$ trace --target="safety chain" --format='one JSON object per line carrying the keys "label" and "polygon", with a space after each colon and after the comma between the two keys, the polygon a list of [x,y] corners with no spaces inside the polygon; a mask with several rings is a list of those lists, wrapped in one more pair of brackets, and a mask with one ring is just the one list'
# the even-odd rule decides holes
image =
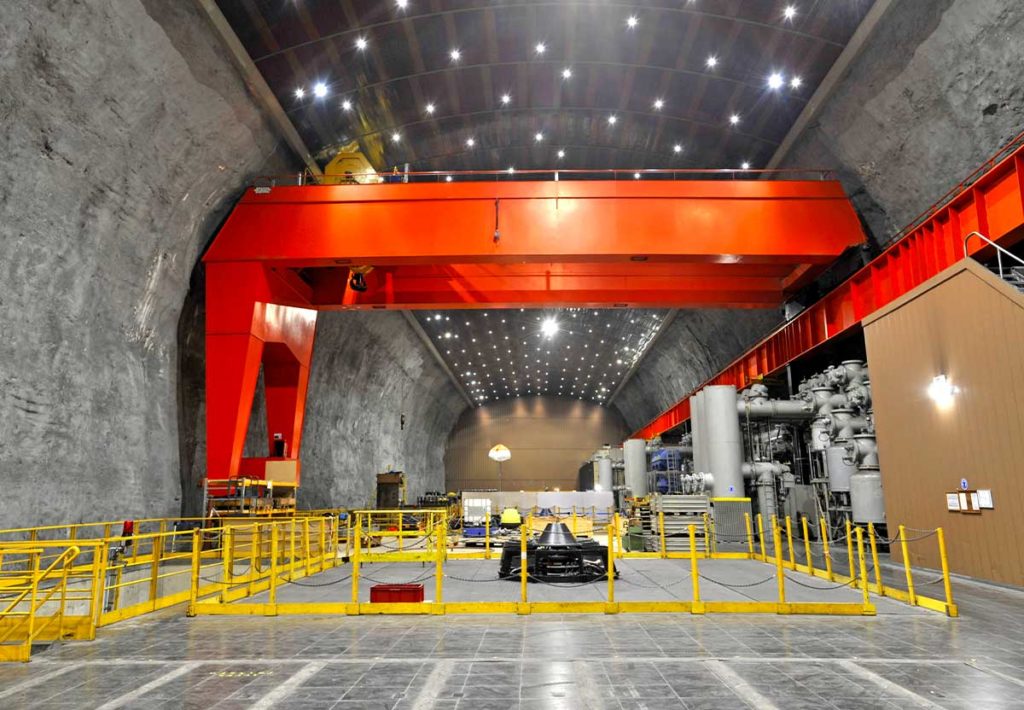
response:
{"label": "safety chain", "polygon": [[[200,576],[200,580],[206,581],[213,584],[217,584],[223,586],[231,586],[243,583],[239,581],[226,582],[222,580],[216,580],[206,577]],[[233,577],[238,575],[243,574],[251,568],[251,563],[247,563],[243,569],[239,572],[235,571],[233,565],[231,573]]]}
{"label": "safety chain", "polygon": [[322,583],[304,583],[292,580],[287,580],[286,583],[301,587],[306,587],[311,588],[332,586],[351,579],[352,574],[349,575],[333,581]]}
{"label": "safety chain", "polygon": [[774,574],[761,581],[745,584],[730,584],[719,581],[700,573],[698,573],[701,578],[712,583],[729,588],[748,588],[758,586],[776,578]]}
{"label": "safety chain", "polygon": [[426,580],[434,575],[433,569],[430,572],[424,575],[408,581],[387,581],[376,579],[364,574],[360,574],[360,579],[365,579],[378,584],[411,584]]}
{"label": "safety chain", "polygon": [[506,581],[504,578],[488,579],[473,579],[460,577],[446,573],[444,573],[444,577],[459,581],[473,583],[490,583]]}
{"label": "safety chain", "polygon": [[810,585],[796,579],[784,571],[785,578],[798,585],[806,588],[821,591],[839,589],[853,585],[859,580],[856,578],[851,578],[848,582],[832,585],[824,586]]}

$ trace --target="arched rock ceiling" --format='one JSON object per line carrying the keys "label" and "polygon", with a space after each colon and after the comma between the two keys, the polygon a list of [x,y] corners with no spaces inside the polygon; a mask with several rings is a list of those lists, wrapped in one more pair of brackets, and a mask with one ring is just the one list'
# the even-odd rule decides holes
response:
{"label": "arched rock ceiling", "polygon": [[[341,146],[356,140],[378,170],[409,163],[414,171],[573,168],[739,168],[745,161],[755,168],[766,164],[874,0],[651,0],[647,1],[575,0],[217,0],[220,7],[312,152],[324,162]],[[769,86],[771,75],[778,74],[779,88]]]}
{"label": "arched rock ceiling", "polygon": [[653,342],[667,314],[664,310],[640,309],[569,309],[518,309],[483,311],[419,311],[415,317],[435,345],[451,371],[478,406],[494,400],[530,395],[559,396],[606,403]]}

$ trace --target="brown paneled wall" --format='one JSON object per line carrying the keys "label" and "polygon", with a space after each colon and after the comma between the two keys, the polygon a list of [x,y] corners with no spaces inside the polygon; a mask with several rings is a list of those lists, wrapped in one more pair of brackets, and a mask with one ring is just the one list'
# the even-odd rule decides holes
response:
{"label": "brown paneled wall", "polygon": [[[864,323],[889,534],[894,535],[897,522],[917,529],[945,528],[951,570],[974,577],[1024,586],[1024,356],[1024,297],[971,260],[954,265]],[[964,477],[971,488],[992,489],[995,508],[976,515],[947,512],[945,494],[956,489]],[[925,393],[933,378],[944,373],[959,390],[948,410],[939,408]],[[935,536],[910,544],[911,563],[934,568],[939,566]]]}
{"label": "brown paneled wall", "polygon": [[556,397],[524,397],[499,401],[464,411],[449,437],[446,458],[447,490],[497,488],[498,466],[486,456],[493,445],[501,443],[511,449],[512,459],[502,464],[502,488],[506,490],[543,490],[547,488],[575,489],[581,463],[603,444],[619,445],[628,435],[627,427],[616,410],[580,400]]}

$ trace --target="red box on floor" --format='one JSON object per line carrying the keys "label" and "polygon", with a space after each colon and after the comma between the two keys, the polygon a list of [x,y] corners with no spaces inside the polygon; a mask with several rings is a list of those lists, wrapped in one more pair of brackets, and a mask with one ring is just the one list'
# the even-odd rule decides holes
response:
{"label": "red box on floor", "polygon": [[370,603],[415,603],[424,601],[424,584],[377,584],[370,587]]}

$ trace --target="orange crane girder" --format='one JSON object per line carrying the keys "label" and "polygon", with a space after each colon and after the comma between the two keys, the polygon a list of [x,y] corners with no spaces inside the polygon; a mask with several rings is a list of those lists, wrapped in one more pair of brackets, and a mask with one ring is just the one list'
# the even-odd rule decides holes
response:
{"label": "orange crane girder", "polygon": [[[277,440],[284,443],[285,458],[298,460],[317,312],[326,309],[572,307],[772,307],[847,249],[865,240],[856,215],[838,182],[737,180],[663,181],[512,181],[254,188],[246,191],[204,257],[207,280],[207,478],[237,477],[255,388],[261,366],[267,388],[267,453]],[[370,267],[364,293],[351,289],[348,278],[352,267]],[[259,467],[244,465],[249,476]]]}

